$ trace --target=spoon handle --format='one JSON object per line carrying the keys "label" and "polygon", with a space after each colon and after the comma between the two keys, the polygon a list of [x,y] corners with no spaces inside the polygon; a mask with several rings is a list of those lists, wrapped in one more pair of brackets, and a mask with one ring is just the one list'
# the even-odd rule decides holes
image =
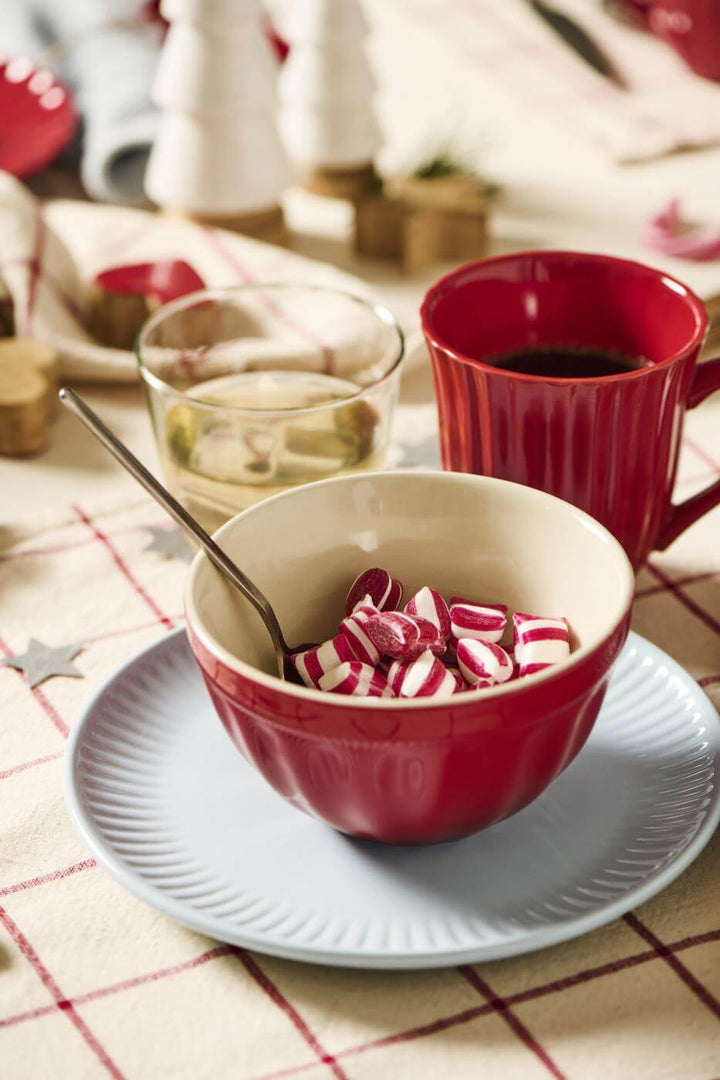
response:
{"label": "spoon handle", "polygon": [[245,598],[253,604],[263,620],[273,642],[282,679],[284,668],[284,656],[287,649],[275,612],[266,597],[242,572],[225,552],[173,496],[114,434],[80,396],[66,386],[59,390],[59,397],[65,407],[81,420],[93,434],[119,462],[148,492],[166,511],[192,540],[203,549],[211,561],[221,573],[228,577]]}

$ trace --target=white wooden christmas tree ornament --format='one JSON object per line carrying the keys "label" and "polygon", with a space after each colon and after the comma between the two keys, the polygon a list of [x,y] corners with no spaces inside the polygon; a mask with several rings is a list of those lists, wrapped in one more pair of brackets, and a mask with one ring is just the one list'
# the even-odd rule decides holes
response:
{"label": "white wooden christmas tree ornament", "polygon": [[164,0],[160,10],[171,23],[160,59],[153,95],[163,112],[145,177],[146,194],[165,210],[279,243],[285,238],[280,196],[291,181],[291,171],[275,124],[277,65],[264,30],[260,0]]}
{"label": "white wooden christmas tree ornament", "polygon": [[283,68],[279,82],[280,130],[290,157],[298,168],[306,186],[322,193],[350,199],[364,194],[376,181],[373,160],[381,142],[381,134],[371,102],[376,85],[364,48],[368,25],[358,0],[294,0],[281,27],[292,46]]}

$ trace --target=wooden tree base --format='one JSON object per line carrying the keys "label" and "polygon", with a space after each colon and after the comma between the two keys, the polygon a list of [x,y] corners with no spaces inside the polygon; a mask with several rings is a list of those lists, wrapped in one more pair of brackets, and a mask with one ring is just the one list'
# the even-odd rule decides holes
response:
{"label": "wooden tree base", "polygon": [[316,167],[305,171],[301,176],[301,183],[308,190],[314,193],[339,199],[356,200],[364,197],[378,189],[380,182],[373,164],[343,169]]}
{"label": "wooden tree base", "polygon": [[266,209],[252,213],[231,215],[210,215],[197,213],[181,208],[165,208],[163,212],[171,216],[191,220],[206,226],[234,231],[268,243],[284,246],[288,243],[288,233],[282,208],[278,204]]}
{"label": "wooden tree base", "polygon": [[486,208],[483,201],[475,194],[459,189],[459,199],[452,200],[452,186],[442,181],[425,181],[410,178],[386,185],[386,190],[355,200],[355,251],[362,256],[397,259],[405,271],[411,273],[440,260],[468,260],[484,256],[487,244]]}
{"label": "wooden tree base", "polygon": [[399,258],[403,249],[405,210],[400,202],[380,194],[355,201],[355,224],[354,241],[355,251],[361,255],[380,258]]}
{"label": "wooden tree base", "polygon": [[14,456],[35,454],[45,448],[49,440],[50,422],[57,409],[57,381],[58,367],[56,350],[48,344],[28,339],[8,338],[0,341],[0,454]]}

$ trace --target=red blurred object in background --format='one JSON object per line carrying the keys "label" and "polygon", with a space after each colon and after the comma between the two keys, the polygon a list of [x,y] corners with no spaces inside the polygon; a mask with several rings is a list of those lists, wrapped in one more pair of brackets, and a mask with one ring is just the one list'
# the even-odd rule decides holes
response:
{"label": "red blurred object in background", "polygon": [[184,260],[161,260],[154,262],[124,265],[107,269],[96,276],[95,282],[104,292],[142,295],[164,304],[185,295],[205,288],[205,283],[198,273]]}
{"label": "red blurred object in background", "polygon": [[51,72],[37,68],[28,57],[17,57],[0,64],[0,113],[3,119],[0,128],[0,168],[20,178],[29,175],[48,165],[71,139],[76,128],[77,118],[70,91],[57,81]]}
{"label": "red blurred object in background", "polygon": [[270,44],[274,51],[279,63],[282,64],[287,57],[290,51],[290,47],[286,40],[279,35],[272,23],[268,21],[265,28],[266,35]]}
{"label": "red blurred object in background", "polygon": [[677,51],[691,69],[703,77],[720,82],[720,0],[606,0],[606,6],[610,11],[636,27],[647,29],[667,43]]}
{"label": "red blurred object in background", "polygon": [[720,2],[716,0],[651,0],[648,20],[651,31],[674,48],[694,72],[708,79],[720,81]]}

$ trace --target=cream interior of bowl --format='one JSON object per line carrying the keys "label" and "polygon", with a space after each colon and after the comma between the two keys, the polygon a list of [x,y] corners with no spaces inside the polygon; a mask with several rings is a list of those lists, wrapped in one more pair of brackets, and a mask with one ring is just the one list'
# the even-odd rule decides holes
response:
{"label": "cream interior of bowl", "polygon": [[[236,562],[261,588],[273,604],[290,643],[321,641],[337,632],[350,582],[367,567],[382,566],[404,583],[406,600],[425,583],[437,587],[446,598],[456,594],[482,602],[508,604],[510,609],[569,618],[575,652],[595,647],[622,618],[632,599],[633,573],[621,547],[604,528],[568,504],[533,489],[484,477],[438,472],[386,472],[312,484],[262,502],[227,523],[215,536]],[[273,676],[274,658],[267,633],[257,613],[215,570],[203,554],[191,566],[186,595],[187,614],[195,631],[215,654],[242,670],[245,663]]]}

